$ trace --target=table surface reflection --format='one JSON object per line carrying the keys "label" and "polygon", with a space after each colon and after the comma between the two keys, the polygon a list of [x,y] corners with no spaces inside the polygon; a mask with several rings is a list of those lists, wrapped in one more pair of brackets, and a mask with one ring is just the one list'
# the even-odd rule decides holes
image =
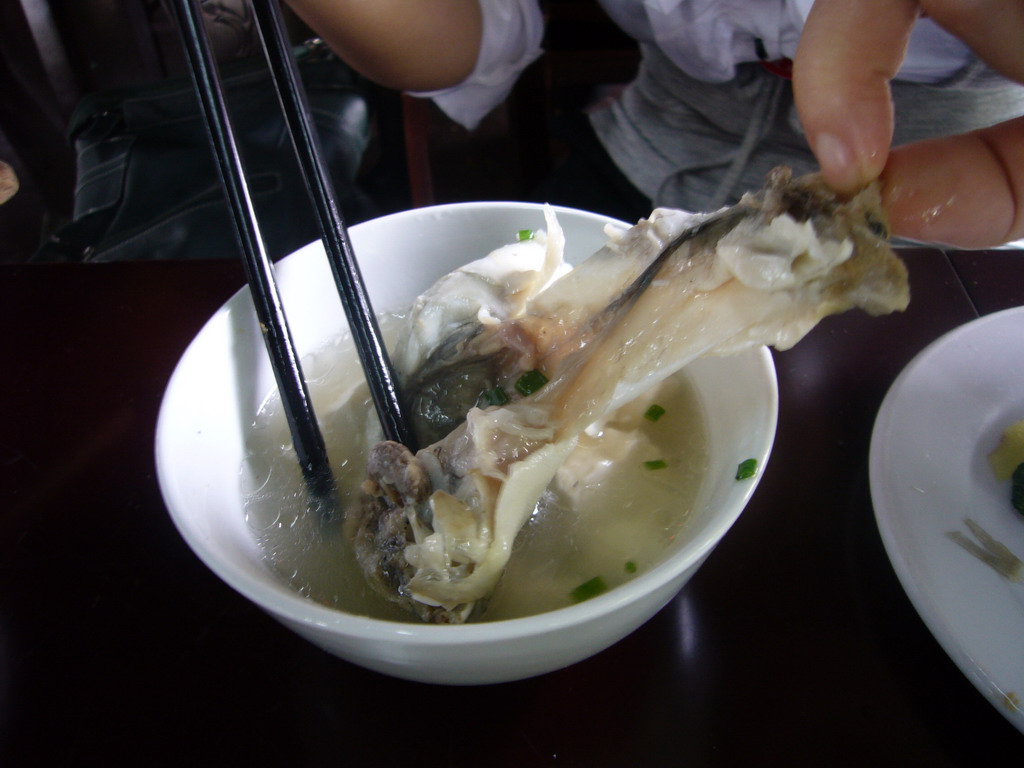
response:
{"label": "table surface reflection", "polygon": [[5,335],[0,394],[5,413],[0,423],[0,765],[197,764],[305,766],[376,761],[422,765],[767,765],[972,765],[1021,745],[1021,735],[975,690],[933,639],[902,590],[879,539],[868,491],[868,446],[875,414],[894,377],[929,341],[981,314],[1024,304],[1024,257],[1011,251],[953,252],[914,248],[902,252],[911,271],[912,303],[907,312],[877,319],[855,312],[828,319],[792,350],[775,354],[780,387],[780,423],[773,455],[754,500],[700,572],[672,602],[634,634],[586,662],[530,680],[494,686],[450,688],[394,680],[340,661],[295,636],[219,581],[189,550],[170,522],[157,486],[152,447],[158,405],[174,365],[202,324],[244,281],[239,264],[219,261],[0,266],[0,316]]}

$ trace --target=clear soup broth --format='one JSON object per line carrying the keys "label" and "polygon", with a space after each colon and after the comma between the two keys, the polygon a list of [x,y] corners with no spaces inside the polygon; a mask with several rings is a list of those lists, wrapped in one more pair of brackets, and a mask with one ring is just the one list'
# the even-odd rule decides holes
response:
{"label": "clear soup broth", "polygon": [[[510,563],[479,621],[509,619],[566,607],[581,598],[580,585],[612,589],[658,564],[686,529],[707,465],[707,435],[699,398],[684,371],[587,430],[517,537]],[[241,471],[247,521],[269,569],[298,593],[332,608],[385,620],[408,621],[416,619],[372,590],[353,557],[345,513],[360,503],[366,451],[381,435],[359,366],[346,340],[339,340],[330,348],[302,362],[338,485],[340,510],[322,510],[307,494],[278,397],[272,394],[258,413],[247,437],[247,456]]]}

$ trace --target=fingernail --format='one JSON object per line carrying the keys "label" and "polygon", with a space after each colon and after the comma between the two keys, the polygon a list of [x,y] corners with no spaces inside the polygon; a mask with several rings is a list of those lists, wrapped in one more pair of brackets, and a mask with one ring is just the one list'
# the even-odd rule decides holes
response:
{"label": "fingernail", "polygon": [[829,133],[822,133],[817,136],[814,142],[815,154],[827,181],[834,187],[842,191],[850,190],[858,185],[857,169],[854,163],[853,154],[847,144],[836,135]]}

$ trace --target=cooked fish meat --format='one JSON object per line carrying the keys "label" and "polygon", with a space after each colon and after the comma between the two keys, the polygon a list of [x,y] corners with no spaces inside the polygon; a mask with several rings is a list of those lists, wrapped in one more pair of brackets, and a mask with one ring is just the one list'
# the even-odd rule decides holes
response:
{"label": "cooked fish meat", "polygon": [[426,447],[413,454],[404,446],[385,441],[372,449],[368,462],[367,503],[357,512],[355,542],[359,564],[382,593],[431,623],[461,623],[481,611],[508,563],[513,541],[584,428],[703,355],[731,355],[756,345],[793,346],[824,316],[857,307],[876,315],[906,308],[909,298],[906,269],[887,244],[877,190],[869,188],[851,199],[838,199],[816,175],[793,179],[787,169],[776,169],[760,192],[745,196],[737,206],[701,216],[661,208],[629,230],[610,233],[609,244],[571,271],[562,263],[562,236],[553,214],[548,210],[546,234],[530,246],[511,246],[446,276],[418,300],[396,358]]}

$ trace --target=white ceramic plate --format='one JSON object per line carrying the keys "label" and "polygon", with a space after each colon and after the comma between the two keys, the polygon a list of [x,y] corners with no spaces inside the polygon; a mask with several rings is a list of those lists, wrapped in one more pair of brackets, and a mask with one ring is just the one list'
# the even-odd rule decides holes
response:
{"label": "white ceramic plate", "polygon": [[871,491],[879,530],[898,577],[927,626],[964,674],[1017,728],[1024,732],[1024,584],[1007,580],[949,538],[949,531],[961,531],[974,540],[963,521],[970,518],[1024,560],[1024,519],[1011,507],[1009,484],[995,481],[986,456],[998,443],[1004,427],[1024,417],[1024,307],[988,315],[953,330],[924,349],[898,377],[885,398],[874,427],[870,459]]}

